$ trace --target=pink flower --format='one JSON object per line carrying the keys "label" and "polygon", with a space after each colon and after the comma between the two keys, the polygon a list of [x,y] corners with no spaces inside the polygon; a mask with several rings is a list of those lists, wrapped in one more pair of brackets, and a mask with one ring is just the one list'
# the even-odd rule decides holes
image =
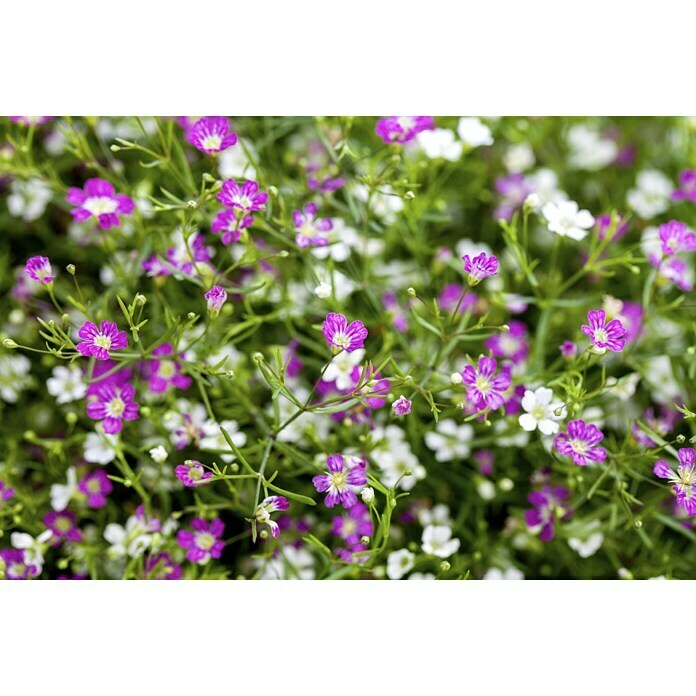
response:
{"label": "pink flower", "polygon": [[240,239],[242,230],[250,226],[253,222],[253,215],[240,214],[239,208],[234,210],[224,210],[218,213],[211,225],[211,231],[215,234],[222,233],[221,240],[225,246],[235,243]]}
{"label": "pink flower", "polygon": [[696,170],[685,170],[679,174],[680,187],[673,192],[671,196],[673,200],[686,201],[690,201],[696,204]]}
{"label": "pink flower", "polygon": [[333,518],[332,523],[332,534],[344,540],[350,546],[358,544],[363,536],[372,536],[373,530],[373,526],[367,506],[360,502],[358,502],[351,507],[348,513]]}
{"label": "pink flower", "polygon": [[100,228],[106,230],[112,227],[120,225],[119,214],[128,214],[132,212],[135,206],[132,199],[122,194],[116,194],[113,185],[109,182],[96,178],[86,180],[84,190],[74,187],[70,188],[66,197],[66,202],[78,207],[70,211],[76,221],[82,222],[94,217],[97,221]]}
{"label": "pink flower", "polygon": [[223,151],[236,144],[237,140],[237,134],[231,131],[227,117],[204,117],[197,121],[190,130],[187,135],[188,140],[199,150],[208,154],[215,154]]}
{"label": "pink flower", "polygon": [[402,395],[397,400],[392,403],[392,408],[396,416],[402,416],[407,415],[411,412],[412,402]]}
{"label": "pink flower", "polygon": [[603,309],[588,311],[588,320],[589,326],[584,324],[581,328],[582,332],[589,336],[593,344],[600,349],[608,349],[614,352],[621,352],[625,345],[626,341],[623,337],[626,331],[621,323],[617,318],[605,324],[606,314]]}
{"label": "pink flower", "polygon": [[278,537],[280,532],[280,528],[277,522],[273,521],[270,516],[273,512],[280,511],[284,511],[289,509],[289,504],[286,498],[282,496],[268,496],[256,508],[253,518],[255,522],[268,525],[274,538]]}
{"label": "pink flower", "polygon": [[496,375],[497,363],[495,359],[485,356],[481,356],[476,367],[469,365],[461,372],[463,381],[467,386],[467,397],[477,410],[481,411],[487,408],[493,411],[501,407],[505,401],[504,393],[509,389],[511,382],[509,371],[501,370],[500,374]]}
{"label": "pink flower", "polygon": [[4,560],[5,568],[5,575],[8,580],[25,580],[36,577],[40,574],[40,570],[37,566],[28,564],[26,559],[24,550],[7,548],[0,550],[0,559]]}
{"label": "pink flower", "polygon": [[265,192],[259,192],[259,188],[257,183],[253,181],[245,181],[241,186],[234,180],[230,179],[225,181],[222,185],[222,189],[217,195],[218,200],[227,208],[237,209],[244,212],[252,212],[263,211],[269,195]]}
{"label": "pink flower", "polygon": [[[192,383],[192,379],[185,375],[181,374],[182,367],[180,363],[174,360],[151,360],[146,365],[146,372],[149,376],[148,387],[154,393],[163,393],[167,391],[171,388],[178,388],[184,390],[188,389]],[[152,351],[152,357],[159,357],[169,356],[173,354],[173,346],[169,343],[165,343]]]}
{"label": "pink flower", "polygon": [[168,553],[163,552],[147,558],[144,564],[144,575],[143,579],[152,580],[179,580],[182,576],[182,570],[181,566],[176,564]]}
{"label": "pink flower", "polygon": [[84,340],[77,344],[76,348],[82,354],[86,356],[92,356],[99,360],[105,360],[109,359],[110,355],[109,351],[121,349],[127,347],[127,336],[125,331],[119,331],[116,323],[107,321],[102,321],[99,330],[94,323],[87,321],[83,325],[78,332],[78,336]]}
{"label": "pink flower", "polygon": [[496,357],[509,359],[512,363],[516,365],[527,359],[529,352],[529,344],[527,338],[527,328],[525,324],[521,322],[512,320],[509,324],[509,330],[496,335],[489,338],[484,341],[485,348],[490,351]]}
{"label": "pink flower", "polygon": [[578,349],[576,344],[570,341],[565,341],[559,348],[561,354],[564,358],[569,359],[574,358],[577,354]]}
{"label": "pink flower", "polygon": [[525,521],[528,527],[535,528],[540,528],[540,540],[546,542],[551,541],[554,536],[554,524],[557,518],[564,520],[569,518],[572,514],[571,510],[565,505],[570,493],[565,487],[544,485],[540,491],[534,491],[529,495],[528,500],[532,505],[533,509],[525,511]]}
{"label": "pink flower", "polygon": [[367,483],[364,463],[346,471],[344,459],[340,454],[328,456],[327,461],[328,470],[325,474],[314,477],[312,481],[317,491],[322,492],[328,491],[325,500],[326,507],[333,507],[340,502],[344,508],[348,509],[357,503],[357,497],[349,486],[361,486]]}
{"label": "pink flower", "polygon": [[0,480],[0,510],[2,510],[4,502],[14,497],[15,493],[14,489],[6,485],[4,481]]}
{"label": "pink flower", "polygon": [[226,301],[228,296],[226,291],[222,287],[215,285],[209,291],[204,294],[204,296],[207,301],[208,310],[212,315],[217,315]]}
{"label": "pink flower", "polygon": [[574,463],[579,466],[587,466],[591,461],[602,462],[606,459],[607,453],[605,449],[597,446],[603,439],[603,434],[595,425],[589,424],[582,420],[568,421],[567,428],[567,433],[559,433],[554,440],[555,447],[561,454],[572,457]]}
{"label": "pink flower", "polygon": [[36,256],[28,259],[25,265],[24,271],[32,280],[47,284],[51,282],[55,279],[49,259],[41,256]]}
{"label": "pink flower", "polygon": [[158,277],[171,275],[171,270],[162,263],[155,254],[144,261],[141,264],[148,277]]}
{"label": "pink flower", "polygon": [[106,474],[101,468],[93,472],[87,473],[78,483],[78,490],[86,496],[88,506],[92,508],[100,508],[106,506],[107,502],[106,496],[110,494],[113,490],[113,484]]}
{"label": "pink flower", "polygon": [[180,547],[188,550],[186,556],[189,561],[203,565],[208,563],[211,558],[220,558],[225,544],[220,538],[224,532],[225,525],[220,519],[216,518],[209,523],[201,518],[194,518],[190,526],[192,531],[180,530],[177,536],[177,541]]}
{"label": "pink flower", "polygon": [[692,448],[680,448],[677,453],[679,461],[676,473],[665,460],[658,460],[654,466],[654,474],[661,478],[669,480],[673,484],[673,490],[676,495],[676,501],[679,506],[683,507],[690,516],[696,516],[696,451]]}
{"label": "pink flower", "polygon": [[187,487],[195,487],[209,479],[213,476],[212,472],[207,472],[199,461],[195,460],[186,460],[184,464],[176,467],[175,472],[177,478]]}
{"label": "pink flower", "polygon": [[383,139],[385,143],[402,143],[410,141],[420,132],[433,129],[435,125],[433,118],[428,116],[393,116],[380,119],[377,121],[375,129],[376,134]]}
{"label": "pink flower", "polygon": [[467,253],[462,258],[464,265],[464,269],[468,274],[468,282],[470,286],[475,286],[483,279],[489,276],[496,275],[498,271],[498,267],[499,263],[497,258],[493,255],[489,256],[485,253],[482,253],[472,259]]}
{"label": "pink flower", "polygon": [[112,383],[107,383],[96,390],[96,400],[87,403],[87,414],[91,419],[102,420],[102,426],[105,433],[114,434],[122,431],[122,421],[131,421],[137,419],[139,404],[133,401],[135,390],[132,385],[128,384],[118,386]]}
{"label": "pink flower", "polygon": [[295,239],[298,247],[303,248],[310,246],[326,246],[329,242],[328,237],[324,236],[333,228],[333,224],[331,220],[316,217],[318,209],[317,205],[313,203],[306,204],[302,211],[296,210],[293,213],[293,223],[297,232]]}
{"label": "pink flower", "polygon": [[75,515],[72,511],[65,510],[61,511],[51,511],[44,516],[42,521],[45,526],[52,531],[54,540],[53,545],[57,545],[63,540],[77,542],[82,541],[82,534],[77,527]]}
{"label": "pink flower", "polygon": [[661,247],[664,254],[670,256],[675,256],[676,253],[684,251],[692,251],[696,249],[696,234],[688,230],[687,224],[673,220],[660,226],[658,230],[661,243]]}
{"label": "pink flower", "polygon": [[344,350],[349,353],[361,348],[363,348],[365,339],[367,338],[368,332],[361,321],[354,321],[348,324],[345,316],[341,314],[329,313],[326,317],[324,324],[322,326],[322,331],[329,345],[340,350]]}

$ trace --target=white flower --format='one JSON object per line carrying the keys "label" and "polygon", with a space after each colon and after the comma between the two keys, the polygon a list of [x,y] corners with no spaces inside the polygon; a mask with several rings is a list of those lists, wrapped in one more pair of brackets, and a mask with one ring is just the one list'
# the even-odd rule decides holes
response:
{"label": "white flower", "polygon": [[414,567],[415,555],[405,548],[400,550],[390,553],[387,560],[387,576],[393,580],[399,580]]}
{"label": "white flower", "polygon": [[55,396],[58,404],[66,403],[81,399],[85,396],[87,390],[87,386],[82,379],[82,371],[76,367],[56,366],[52,372],[52,376],[46,382],[47,388],[50,395]]}
{"label": "white flower", "polygon": [[601,531],[593,534],[584,540],[577,538],[568,538],[568,545],[574,550],[583,558],[587,558],[591,556],[599,550],[604,542],[604,537]]}
{"label": "white flower", "polygon": [[331,296],[332,289],[330,285],[323,281],[315,288],[314,292],[317,297],[321,299],[325,299]]}
{"label": "white flower", "polygon": [[357,349],[350,353],[343,351],[334,357],[324,373],[321,381],[330,382],[336,381],[336,387],[340,390],[344,390],[352,388],[355,383],[352,377],[353,369],[360,364],[365,355],[365,349]]}
{"label": "white flower", "polygon": [[222,460],[227,463],[234,461],[235,455],[229,452],[230,448],[220,428],[224,428],[228,433],[232,441],[238,448],[242,448],[246,444],[247,436],[244,432],[239,431],[239,427],[237,422],[233,420],[226,420],[219,423],[209,419],[204,423],[202,428],[204,435],[200,442],[200,449],[210,451],[222,451],[226,453],[219,455]]}
{"label": "white flower", "polygon": [[426,156],[431,159],[441,158],[453,162],[458,161],[461,157],[463,146],[461,142],[455,139],[455,135],[450,129],[434,129],[421,132],[417,134],[416,139]]}
{"label": "white flower", "polygon": [[480,479],[476,485],[477,491],[482,499],[487,501],[494,500],[496,493],[496,489],[494,483],[487,479]]}
{"label": "white flower", "polygon": [[494,141],[490,129],[477,118],[473,117],[462,117],[459,121],[457,129],[457,133],[463,142],[472,148],[492,145]]}
{"label": "white flower", "polygon": [[392,187],[388,185],[382,186],[377,190],[371,191],[365,184],[354,184],[353,191],[356,197],[362,202],[367,203],[369,199],[371,211],[378,217],[382,219],[385,224],[392,224],[396,219],[397,215],[403,208],[404,204],[402,198],[395,193]]}
{"label": "white flower", "polygon": [[116,456],[116,450],[114,446],[118,441],[118,435],[111,435],[101,432],[92,432],[87,435],[84,445],[84,457],[87,462],[105,465],[113,461]]}
{"label": "white flower", "polygon": [[504,156],[503,161],[509,172],[514,173],[523,172],[534,165],[535,159],[533,151],[529,144],[525,143],[520,143],[509,146]]}
{"label": "white flower", "polygon": [[594,217],[586,210],[579,210],[578,204],[574,201],[561,201],[556,203],[550,202],[545,205],[542,209],[542,214],[546,218],[548,229],[563,237],[567,236],[575,240],[583,240],[587,235],[589,230],[595,223]]}
{"label": "white flower", "polygon": [[622,401],[630,401],[635,394],[637,385],[641,378],[639,373],[630,373],[618,379],[614,377],[607,378],[606,386],[611,389],[611,393]]}
{"label": "white flower", "polygon": [[136,558],[140,556],[152,545],[153,539],[152,531],[143,518],[134,515],[128,518],[125,527],[115,523],[108,524],[104,531],[104,537],[111,545],[107,552],[111,557],[120,558],[126,556]]}
{"label": "white flower", "polygon": [[558,188],[558,178],[554,171],[547,168],[542,168],[526,176],[528,182],[539,199],[539,204],[536,206],[538,210],[547,203],[552,202],[556,203],[568,199],[567,194]]}
{"label": "white flower", "polygon": [[450,515],[450,511],[447,505],[443,504],[439,504],[429,508],[420,508],[417,513],[419,523],[424,527],[431,525],[451,525],[452,521]]}
{"label": "white flower", "polygon": [[24,558],[26,565],[37,567],[37,574],[41,572],[44,562],[43,549],[43,545],[51,539],[53,533],[50,529],[46,529],[35,539],[30,535],[25,533],[15,532],[11,533],[11,543],[14,548],[24,550]]}
{"label": "white flower", "polygon": [[304,548],[298,549],[289,545],[285,545],[280,550],[279,555],[267,561],[261,560],[263,571],[259,579],[268,580],[278,580],[293,579],[310,580],[315,577],[314,564],[314,559],[310,553]]}
{"label": "white flower", "polygon": [[22,390],[29,386],[31,380],[29,374],[31,363],[24,355],[12,354],[8,355],[0,355],[0,397],[5,401],[9,403],[16,403]]}
{"label": "white flower", "polygon": [[247,155],[246,150],[253,156],[255,156],[255,152],[249,141],[245,139],[240,139],[235,146],[227,149],[217,155],[218,169],[221,176],[227,179],[245,178],[252,181],[256,181],[256,170],[252,162]]}
{"label": "white flower", "polygon": [[635,211],[641,218],[648,219],[661,214],[667,210],[673,187],[671,182],[662,172],[655,170],[645,170],[637,175],[636,188],[629,190],[627,194],[627,200],[629,207]]}
{"label": "white flower", "polygon": [[435,459],[439,462],[467,458],[471,452],[470,444],[474,436],[474,429],[468,424],[457,425],[453,419],[444,419],[437,424],[435,432],[425,433],[425,442],[428,448],[435,452]]}
{"label": "white flower", "polygon": [[76,471],[74,467],[69,467],[67,471],[67,481],[65,485],[59,484],[53,484],[50,490],[51,504],[54,510],[59,511],[65,510],[70,502],[76,495],[78,491],[77,482]]}
{"label": "white flower", "polygon": [[668,403],[678,398],[682,390],[675,378],[672,368],[670,357],[666,355],[661,355],[649,359],[646,363],[644,368],[643,375],[645,380],[651,387],[651,394],[655,401],[664,404]]}
{"label": "white flower", "polygon": [[[396,425],[390,425],[383,429],[377,428],[373,431],[372,436],[376,445],[371,454],[372,460],[380,467],[382,474],[382,482],[388,487],[392,487],[399,481],[399,488],[408,491],[412,489],[418,481],[424,478],[426,474],[425,468],[421,465],[406,441],[403,430]],[[411,471],[411,475],[405,475],[406,471]]]}
{"label": "white flower", "polygon": [[440,558],[447,558],[458,551],[460,544],[460,539],[452,539],[452,531],[449,526],[435,525],[430,525],[424,529],[422,536],[422,548],[425,553],[434,555]]}
{"label": "white flower", "polygon": [[333,218],[333,226],[327,236],[329,243],[328,245],[319,247],[311,247],[311,252],[314,257],[323,260],[330,258],[337,262],[341,262],[346,261],[349,257],[353,248],[357,246],[361,243],[361,238],[357,231],[353,228],[348,226],[343,218]]}
{"label": "white flower", "polygon": [[149,450],[150,456],[154,462],[158,463],[162,463],[166,461],[168,457],[168,453],[166,449],[161,445],[160,445]]}
{"label": "white flower", "polygon": [[[553,401],[553,390],[544,387],[540,387],[533,391],[527,389],[521,402],[522,407],[527,413],[519,415],[519,424],[525,431],[530,432],[538,428],[542,434],[549,435],[557,433],[559,429],[559,421],[565,417],[566,413],[564,405],[561,401]],[[554,413],[561,408],[560,416]]]}
{"label": "white flower", "polygon": [[10,194],[7,199],[7,206],[11,216],[20,217],[26,222],[31,222],[42,216],[48,203],[52,197],[51,189],[41,179],[30,179],[25,182],[15,178],[10,185]]}
{"label": "white flower", "polygon": [[482,253],[489,255],[493,253],[491,247],[484,243],[480,242],[476,242],[467,238],[463,238],[456,243],[455,248],[456,253],[460,259],[465,255],[468,255],[472,258]]}
{"label": "white flower", "polygon": [[167,411],[162,418],[162,424],[170,433],[171,439],[174,445],[180,448],[192,441],[197,442],[201,436],[203,426],[208,419],[207,413],[204,404],[194,403],[184,399],[179,399],[176,403],[177,411]]}
{"label": "white flower", "polygon": [[320,268],[316,270],[316,275],[320,285],[326,285],[329,289],[327,297],[333,294],[338,301],[341,302],[348,298],[354,291],[356,287],[355,282],[339,271],[334,269],[330,271],[324,268]]}
{"label": "white flower", "polygon": [[483,577],[484,580],[524,580],[524,574],[518,569],[513,566],[511,566],[504,570],[504,571],[494,567],[488,570]]}
{"label": "white flower", "polygon": [[572,167],[579,169],[595,171],[604,168],[615,160],[618,153],[618,146],[614,141],[608,138],[604,138],[597,132],[583,124],[579,124],[572,127],[568,133],[568,143],[571,149],[569,161]]}

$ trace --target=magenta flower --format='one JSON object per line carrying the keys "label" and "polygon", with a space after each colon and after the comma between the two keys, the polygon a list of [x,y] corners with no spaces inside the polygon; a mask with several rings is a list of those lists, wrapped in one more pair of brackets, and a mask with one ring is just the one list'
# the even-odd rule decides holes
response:
{"label": "magenta flower", "polygon": [[394,402],[393,401],[392,408],[396,416],[402,416],[407,415],[411,412],[412,402],[402,395]]}
{"label": "magenta flower", "polygon": [[[612,216],[607,214],[596,217],[596,226],[599,239],[603,241],[606,237],[612,224]],[[612,241],[616,241],[625,235],[628,231],[628,224],[622,215],[619,215],[615,232],[612,237]]]}
{"label": "magenta flower", "polygon": [[673,192],[671,196],[673,200],[684,201],[690,201],[696,204],[696,170],[685,170],[680,173],[679,177],[680,187]]}
{"label": "magenta flower", "polygon": [[39,575],[39,567],[28,564],[25,557],[25,551],[20,549],[9,548],[0,550],[0,559],[4,560],[5,568],[5,577],[9,580],[25,580],[33,578]]}
{"label": "magenta flower", "polygon": [[571,456],[574,463],[579,466],[587,466],[591,461],[602,462],[606,459],[607,453],[605,449],[596,445],[604,439],[603,433],[593,424],[588,424],[582,420],[568,421],[567,432],[558,434],[554,439],[554,446],[562,455]]}
{"label": "magenta flower", "polygon": [[564,341],[559,349],[563,358],[570,359],[576,357],[578,349],[576,344],[570,341]]}
{"label": "magenta flower", "polygon": [[253,222],[253,215],[238,214],[240,209],[235,210],[224,210],[219,212],[211,224],[211,231],[215,234],[222,234],[221,239],[222,243],[226,246],[235,243],[240,239],[242,230],[250,226]]}
{"label": "magenta flower", "polygon": [[86,394],[87,397],[96,396],[101,388],[108,384],[118,386],[122,386],[130,381],[133,376],[132,370],[125,368],[121,368],[109,374],[113,370],[118,367],[118,363],[112,360],[108,360],[95,363],[92,375],[95,381],[88,384]]}
{"label": "magenta flower", "polygon": [[135,394],[135,389],[129,384],[118,386],[112,383],[106,383],[96,391],[96,400],[87,403],[87,414],[91,419],[102,420],[102,426],[105,433],[114,434],[122,431],[122,421],[131,421],[137,419],[139,404],[133,401]]}
{"label": "magenta flower", "polygon": [[2,510],[5,501],[9,500],[14,497],[15,493],[14,489],[6,485],[4,481],[0,480],[0,510]]}
{"label": "magenta flower", "polygon": [[461,314],[465,313],[473,309],[477,301],[477,296],[463,285],[456,283],[451,283],[444,286],[437,299],[438,307],[445,312],[452,312],[456,311]]}
{"label": "magenta flower", "polygon": [[82,354],[86,356],[92,356],[99,360],[105,360],[109,359],[110,355],[109,351],[121,349],[127,347],[127,336],[125,331],[119,331],[116,323],[107,321],[102,321],[99,330],[94,323],[87,321],[83,325],[78,332],[78,336],[84,340],[76,345],[76,349]]}
{"label": "magenta flower", "polygon": [[42,521],[45,526],[52,531],[54,540],[53,545],[58,545],[61,540],[76,542],[82,541],[82,534],[77,527],[75,515],[72,511],[66,510],[61,511],[51,511],[44,516]]}
{"label": "magenta flower", "polygon": [[677,253],[684,251],[692,251],[696,249],[696,234],[688,230],[687,224],[672,220],[667,223],[663,224],[658,228],[662,251],[666,255],[673,256]]}
{"label": "magenta flower", "polygon": [[493,411],[503,406],[505,399],[504,393],[509,389],[511,382],[509,371],[503,370],[496,376],[497,363],[495,359],[481,355],[478,361],[477,367],[470,365],[464,368],[461,374],[464,382],[467,386],[467,398],[475,407],[478,412],[487,408]]}
{"label": "magenta flower", "polygon": [[116,194],[113,185],[109,182],[97,178],[87,179],[83,190],[73,187],[68,190],[66,201],[77,208],[70,211],[75,221],[83,222],[93,217],[97,220],[99,227],[104,230],[120,225],[119,215],[130,214],[134,209],[135,205],[133,200],[124,194]]}
{"label": "magenta flower", "polygon": [[208,563],[211,558],[220,558],[225,544],[220,538],[224,532],[225,525],[220,519],[216,518],[209,523],[205,520],[197,517],[192,520],[190,526],[192,531],[180,530],[177,536],[177,541],[180,547],[187,550],[186,557],[189,561],[204,565]]}
{"label": "magenta flower", "polygon": [[278,537],[280,532],[280,528],[277,522],[273,521],[270,516],[273,512],[280,511],[284,511],[289,509],[289,504],[286,498],[282,496],[268,496],[256,508],[253,518],[255,522],[268,525],[274,538]]}
{"label": "magenta flower", "polygon": [[434,119],[429,116],[393,116],[380,119],[376,122],[375,133],[386,143],[404,143],[410,141],[420,132],[433,129],[435,125]]}
{"label": "magenta flower", "polygon": [[626,330],[618,319],[614,319],[605,324],[606,314],[603,309],[588,311],[588,319],[589,325],[582,325],[581,329],[583,333],[590,337],[592,343],[598,348],[604,350],[608,349],[615,352],[621,352],[625,345],[626,339],[621,337],[625,336]]}
{"label": "magenta flower", "polygon": [[498,267],[499,263],[497,258],[493,255],[489,256],[485,253],[482,253],[472,259],[467,253],[462,258],[464,265],[464,269],[468,274],[468,285],[475,286],[483,279],[489,276],[496,275],[498,271]]}
{"label": "magenta flower", "polygon": [[141,266],[146,273],[148,277],[158,277],[171,275],[171,270],[165,266],[155,254],[142,262]]}
{"label": "magenta flower", "polygon": [[166,254],[167,262],[172,266],[188,276],[196,276],[196,264],[204,264],[211,260],[213,250],[205,244],[205,236],[200,233],[195,233],[186,241],[183,236],[180,232],[176,235],[176,246],[168,248]]}
{"label": "magenta flower", "polygon": [[516,209],[521,206],[533,190],[531,186],[522,173],[513,173],[504,177],[498,178],[495,183],[495,189],[502,197],[501,201],[494,212],[494,217],[496,221],[502,219],[509,221],[513,216]]}
{"label": "magenta flower", "polygon": [[231,131],[227,117],[204,117],[197,121],[190,130],[187,135],[188,140],[200,151],[210,154],[215,154],[225,150],[237,143],[237,134]]}
{"label": "magenta flower", "polygon": [[303,207],[303,211],[295,210],[292,217],[295,228],[297,232],[295,239],[298,247],[303,248],[310,246],[324,246],[328,245],[329,241],[326,235],[333,227],[332,219],[316,218],[318,208],[315,203],[309,203]]}
{"label": "magenta flower", "polygon": [[150,580],[179,580],[182,576],[182,570],[181,566],[176,564],[168,553],[163,552],[147,558],[144,564],[144,570],[143,579]]}
{"label": "magenta flower", "polygon": [[367,330],[361,321],[354,321],[348,324],[345,316],[341,314],[329,313],[326,317],[325,321],[322,326],[322,331],[329,345],[336,349],[350,353],[356,350],[364,347],[364,342],[368,334]]}
{"label": "magenta flower", "polygon": [[[148,384],[149,389],[154,393],[163,393],[172,388],[176,388],[184,390],[188,389],[192,383],[192,379],[182,373],[182,365],[178,361],[172,360],[151,360],[146,365],[146,373],[149,377]],[[163,357],[173,355],[173,346],[169,343],[165,343],[152,351],[152,357]]]}
{"label": "magenta flower", "polygon": [[526,325],[521,322],[512,320],[509,324],[509,330],[488,338],[484,342],[484,347],[488,350],[496,357],[509,359],[512,363],[516,365],[526,360],[529,353],[529,347],[527,329]]}
{"label": "magenta flower", "polygon": [[265,210],[265,205],[268,199],[268,193],[260,191],[257,183],[253,181],[245,181],[241,186],[234,180],[230,179],[225,181],[222,185],[222,189],[217,195],[218,200],[226,207],[236,209],[245,212],[256,212]]}
{"label": "magenta flower", "polygon": [[175,472],[177,478],[187,487],[195,487],[203,483],[208,479],[212,478],[213,474],[205,470],[201,462],[194,460],[186,460],[184,464],[176,467]]}
{"label": "magenta flower", "polygon": [[49,259],[41,256],[36,256],[28,259],[24,269],[25,274],[35,281],[47,284],[51,282],[55,279]]}
{"label": "magenta flower", "polygon": [[392,324],[398,331],[403,332],[408,329],[408,322],[406,314],[402,310],[393,292],[385,292],[382,296],[382,302],[385,312],[391,316],[392,320]]}
{"label": "magenta flower", "polygon": [[[654,408],[649,408],[644,411],[642,420],[648,427],[652,431],[658,435],[664,437],[676,426],[680,416],[679,412],[667,406],[661,406],[657,415]],[[632,426],[632,434],[637,443],[645,448],[651,448],[658,444],[644,431],[635,422]]]}
{"label": "magenta flower", "polygon": [[659,264],[659,274],[672,282],[685,292],[690,292],[693,288],[693,283],[691,279],[691,274],[688,265],[682,259],[674,258],[668,258]]}
{"label": "magenta flower", "polygon": [[215,285],[209,291],[204,294],[204,296],[207,302],[208,311],[215,316],[219,313],[222,307],[226,301],[228,296],[226,291],[222,287]]}
{"label": "magenta flower", "polygon": [[525,522],[529,528],[540,528],[540,540],[546,542],[551,541],[554,537],[554,523],[557,518],[564,520],[571,516],[572,512],[565,504],[569,496],[569,492],[565,487],[545,485],[538,491],[534,491],[529,495],[528,500],[532,505],[533,509],[525,511]]}
{"label": "magenta flower", "polygon": [[654,474],[663,479],[667,479],[673,484],[673,491],[675,492],[677,505],[683,507],[690,516],[696,516],[696,451],[692,448],[680,448],[677,453],[679,462],[676,473],[665,460],[658,460],[654,466]]}
{"label": "magenta flower", "polygon": [[349,486],[361,486],[367,484],[367,478],[364,465],[346,470],[344,459],[340,454],[328,456],[327,461],[328,470],[324,475],[315,476],[312,481],[317,491],[322,492],[328,491],[325,500],[326,507],[333,507],[340,502],[344,508],[348,509],[357,503],[357,497]]}
{"label": "magenta flower", "polygon": [[489,450],[480,450],[474,453],[473,458],[477,465],[479,472],[484,476],[491,476],[494,470],[495,454]]}
{"label": "magenta flower", "polygon": [[360,502],[356,502],[350,509],[348,513],[334,517],[332,521],[332,534],[344,540],[350,546],[358,544],[363,536],[372,536],[373,530],[373,526],[367,506]]}
{"label": "magenta flower", "polygon": [[107,502],[106,498],[113,490],[113,485],[107,474],[101,469],[86,474],[78,483],[78,490],[87,497],[87,503],[90,508],[100,508],[106,506]]}

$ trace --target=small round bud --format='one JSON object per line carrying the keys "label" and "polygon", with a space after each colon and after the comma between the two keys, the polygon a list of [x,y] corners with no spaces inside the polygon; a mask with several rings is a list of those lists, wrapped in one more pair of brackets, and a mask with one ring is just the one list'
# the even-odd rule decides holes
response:
{"label": "small round bud", "polygon": [[140,306],[144,306],[147,302],[147,298],[143,295],[139,293],[135,295],[134,302],[134,303]]}
{"label": "small round bud", "polygon": [[229,379],[234,379],[235,377],[236,376],[234,371],[232,370],[230,370],[225,372],[225,376]]}
{"label": "small round bud", "polygon": [[453,385],[458,385],[462,384],[463,380],[463,378],[462,374],[458,372],[455,372],[451,374],[450,380]]}
{"label": "small round bud", "polygon": [[152,412],[149,406],[141,406],[140,409],[140,414],[144,417],[148,418],[151,414]]}
{"label": "small round bud", "polygon": [[270,196],[274,198],[278,196],[278,188],[275,186],[269,186],[268,188],[268,192]]}
{"label": "small round bud", "polygon": [[266,540],[268,537],[268,531],[265,529],[264,529],[259,532],[259,537],[262,539]]}
{"label": "small round bud", "polygon": [[255,352],[252,356],[252,359],[256,362],[262,362],[264,359],[263,354],[259,352]]}
{"label": "small round bud", "polygon": [[71,411],[66,414],[65,418],[66,422],[70,425],[74,425],[77,421],[78,417],[76,413]]}
{"label": "small round bud", "polygon": [[415,297],[417,293],[413,287],[409,287],[407,290],[408,294],[411,296]]}
{"label": "small round bud", "polygon": [[440,571],[443,572],[448,572],[451,568],[451,564],[447,561],[445,560],[441,562],[440,567]]}
{"label": "small round bud", "polygon": [[279,257],[282,258],[286,258],[289,256],[289,252],[286,250],[281,250],[278,254]]}
{"label": "small round bud", "polygon": [[118,152],[122,149],[119,145],[113,144],[110,146],[110,150],[113,152]]}
{"label": "small round bud", "polygon": [[62,570],[64,570],[68,568],[69,562],[66,558],[60,558],[56,563],[57,567]]}
{"label": "small round bud", "polygon": [[500,326],[500,331],[503,332],[509,332],[510,330],[510,329],[509,325],[505,324],[504,324]]}
{"label": "small round bud", "polygon": [[196,314],[193,312],[189,312],[187,315],[188,320],[192,321],[196,319]]}
{"label": "small round bud", "polygon": [[514,482],[509,478],[504,478],[499,481],[498,485],[501,491],[506,492],[513,490],[514,486]]}
{"label": "small round bud", "polygon": [[19,347],[17,343],[13,340],[9,338],[7,338],[3,340],[3,346],[7,349],[15,349]]}
{"label": "small round bud", "polygon": [[204,172],[202,176],[203,180],[207,183],[215,183],[216,181],[215,177],[214,177],[209,173],[208,172]]}
{"label": "small round bud", "polygon": [[413,191],[409,190],[404,195],[404,199],[407,200],[413,200],[415,197],[415,193],[414,195]]}
{"label": "small round bud", "polygon": [[640,519],[636,519],[634,522],[634,525],[636,529],[640,529],[643,525],[643,523]]}
{"label": "small round bud", "polygon": [[684,443],[686,438],[685,437],[683,434],[680,434],[676,436],[676,441],[681,444],[682,443]]}
{"label": "small round bud", "polygon": [[70,316],[68,313],[64,313],[63,315],[62,313],[61,319],[63,323],[69,323],[71,320]]}
{"label": "small round bud", "polygon": [[365,546],[369,546],[371,540],[369,536],[362,536],[360,540],[360,543]]}
{"label": "small round bud", "polygon": [[66,269],[69,274],[74,276],[76,272],[76,266],[73,264],[67,264]]}
{"label": "small round bud", "polygon": [[193,200],[188,200],[186,206],[187,204],[187,208],[193,210],[197,209],[198,205],[197,201]]}
{"label": "small round bud", "polygon": [[367,505],[371,504],[374,500],[375,496],[374,489],[370,487],[365,487],[367,488],[362,489],[361,493],[360,493],[362,501]]}

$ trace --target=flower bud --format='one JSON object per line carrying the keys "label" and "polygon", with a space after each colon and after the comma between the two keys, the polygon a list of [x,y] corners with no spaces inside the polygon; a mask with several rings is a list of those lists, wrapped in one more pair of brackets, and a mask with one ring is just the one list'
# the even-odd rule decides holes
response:
{"label": "flower bud", "polygon": [[440,567],[440,571],[442,572],[446,572],[450,570],[451,568],[451,564],[447,561],[445,560],[441,562]]}
{"label": "flower bud", "polygon": [[135,295],[134,302],[134,303],[140,306],[144,306],[147,302],[147,298],[143,295],[139,293]]}
{"label": "flower bud", "polygon": [[7,349],[15,349],[19,347],[17,343],[13,340],[9,338],[7,338],[3,340],[3,346]]}
{"label": "flower bud", "polygon": [[371,540],[369,536],[362,536],[360,540],[360,543],[365,546],[369,546]]}
{"label": "flower bud", "polygon": [[370,505],[374,500],[375,496],[374,489],[370,487],[365,487],[367,488],[363,488],[360,495],[362,500],[366,505]]}
{"label": "flower bud", "polygon": [[463,380],[463,378],[462,374],[458,372],[455,372],[451,374],[450,380],[453,385],[458,385],[462,384]]}
{"label": "flower bud", "polygon": [[66,267],[66,269],[69,274],[74,276],[76,272],[76,268],[74,264],[68,264]]}
{"label": "flower bud", "polygon": [[407,200],[413,200],[415,197],[415,193],[414,195],[413,191],[409,190],[404,195],[404,199]]}

